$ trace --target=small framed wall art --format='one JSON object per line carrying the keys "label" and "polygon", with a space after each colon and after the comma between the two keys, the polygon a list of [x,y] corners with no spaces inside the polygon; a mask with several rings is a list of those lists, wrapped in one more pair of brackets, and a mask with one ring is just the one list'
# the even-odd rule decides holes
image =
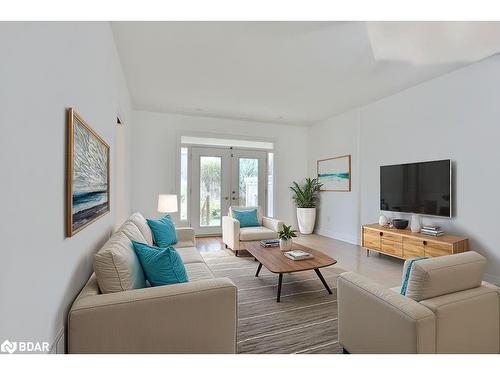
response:
{"label": "small framed wall art", "polygon": [[351,192],[351,155],[344,155],[342,156],[319,160],[317,162],[317,174],[318,180],[323,184],[321,191]]}
{"label": "small framed wall art", "polygon": [[67,165],[66,214],[66,237],[72,236],[110,211],[110,147],[73,109],[69,108],[67,112],[68,117],[67,140]]}

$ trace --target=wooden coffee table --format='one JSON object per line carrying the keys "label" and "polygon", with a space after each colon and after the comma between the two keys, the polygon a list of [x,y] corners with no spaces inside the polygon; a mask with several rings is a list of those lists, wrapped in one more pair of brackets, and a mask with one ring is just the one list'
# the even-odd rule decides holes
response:
{"label": "wooden coffee table", "polygon": [[319,269],[325,267],[338,263],[336,260],[319,251],[294,243],[292,249],[295,250],[302,250],[314,255],[314,258],[296,261],[290,259],[286,257],[279,247],[262,247],[258,241],[246,243],[246,249],[259,263],[255,276],[258,277],[263,264],[270,272],[279,274],[278,283],[277,302],[280,302],[281,289],[282,285],[283,274],[310,270],[314,270],[330,295],[332,292],[325,280]]}

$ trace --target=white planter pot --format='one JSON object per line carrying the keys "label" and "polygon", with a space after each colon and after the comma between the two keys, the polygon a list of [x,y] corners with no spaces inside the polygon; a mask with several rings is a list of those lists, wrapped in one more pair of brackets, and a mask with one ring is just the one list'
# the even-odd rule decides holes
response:
{"label": "white planter pot", "polygon": [[315,223],[316,215],[316,208],[297,208],[297,216],[300,234],[310,234],[313,232]]}
{"label": "white planter pot", "polygon": [[292,249],[292,239],[285,240],[281,239],[280,240],[280,249],[283,251],[288,251]]}

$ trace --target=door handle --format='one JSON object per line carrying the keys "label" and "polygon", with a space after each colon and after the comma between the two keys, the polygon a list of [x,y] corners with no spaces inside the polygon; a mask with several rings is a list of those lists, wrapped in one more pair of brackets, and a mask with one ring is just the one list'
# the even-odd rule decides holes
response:
{"label": "door handle", "polygon": [[226,197],[223,198],[226,200],[228,200],[230,198],[226,196]]}
{"label": "door handle", "polygon": [[236,197],[232,197],[232,200],[236,200]]}

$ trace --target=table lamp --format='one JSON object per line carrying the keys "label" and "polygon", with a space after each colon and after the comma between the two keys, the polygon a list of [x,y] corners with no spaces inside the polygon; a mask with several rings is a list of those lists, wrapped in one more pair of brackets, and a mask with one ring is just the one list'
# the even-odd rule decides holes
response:
{"label": "table lamp", "polygon": [[158,198],[158,212],[163,213],[170,213],[177,212],[178,210],[178,206],[177,195],[175,194],[160,194]]}

